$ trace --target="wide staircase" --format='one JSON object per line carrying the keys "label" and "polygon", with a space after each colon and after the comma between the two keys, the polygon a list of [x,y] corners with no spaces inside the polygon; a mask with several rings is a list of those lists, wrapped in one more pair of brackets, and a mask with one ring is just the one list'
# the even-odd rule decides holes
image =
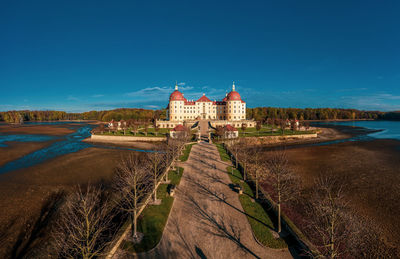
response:
{"label": "wide staircase", "polygon": [[200,133],[200,137],[202,141],[209,141],[209,121],[207,120],[201,120],[199,121]]}

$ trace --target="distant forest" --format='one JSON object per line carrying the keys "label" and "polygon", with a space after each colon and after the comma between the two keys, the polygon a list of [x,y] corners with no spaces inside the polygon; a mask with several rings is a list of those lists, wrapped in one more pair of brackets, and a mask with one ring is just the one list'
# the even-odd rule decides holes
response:
{"label": "distant forest", "polygon": [[[107,122],[113,119],[118,121],[122,119],[125,120],[132,119],[140,121],[151,121],[155,119],[165,119],[166,115],[166,110],[156,110],[123,108],[103,111],[92,111],[80,113],[69,113],[62,111],[28,111],[30,110],[0,112],[0,121],[12,123],[20,123],[30,121],[47,121],[70,120],[97,120]],[[295,108],[284,108],[262,107],[256,108],[247,108],[247,118],[259,121],[265,121],[269,118],[278,119],[320,120],[358,119],[372,119],[395,120],[400,120],[400,111],[392,112],[368,111],[362,111],[354,109],[319,108],[307,108],[303,109]]]}
{"label": "distant forest", "polygon": [[0,112],[0,121],[3,121],[11,123],[17,123],[33,121],[49,121],[72,120],[95,120],[104,121],[119,120],[124,119],[122,120],[132,119],[140,121],[149,121],[155,119],[160,119],[165,118],[165,111],[156,110],[136,109],[124,108],[122,109],[118,109],[103,111],[92,111],[80,113],[69,113],[62,111],[31,111],[27,110],[19,111],[14,111]]}

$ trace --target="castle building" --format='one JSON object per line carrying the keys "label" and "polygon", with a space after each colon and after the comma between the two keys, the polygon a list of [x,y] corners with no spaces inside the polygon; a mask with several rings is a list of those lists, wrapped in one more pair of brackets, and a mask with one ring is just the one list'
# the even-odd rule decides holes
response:
{"label": "castle building", "polygon": [[170,94],[169,101],[167,108],[167,121],[158,121],[159,126],[163,128],[171,128],[183,123],[192,124],[199,120],[209,120],[212,126],[216,126],[218,125],[222,126],[230,124],[235,127],[240,127],[243,122],[249,127],[254,127],[254,121],[246,120],[246,103],[235,89],[235,85],[233,82],[232,89],[222,100],[218,101],[216,100],[212,101],[204,94],[196,101],[186,99],[183,93],[180,92],[176,83],[175,90]]}
{"label": "castle building", "polygon": [[235,89],[234,82],[232,86],[232,91],[227,94],[221,101],[211,101],[205,94],[196,101],[188,101],[178,89],[177,85],[175,86],[175,90],[170,96],[167,108],[167,119],[170,121],[183,121],[200,119],[217,120],[223,120],[238,121],[246,119],[246,103],[241,98],[240,94]]}

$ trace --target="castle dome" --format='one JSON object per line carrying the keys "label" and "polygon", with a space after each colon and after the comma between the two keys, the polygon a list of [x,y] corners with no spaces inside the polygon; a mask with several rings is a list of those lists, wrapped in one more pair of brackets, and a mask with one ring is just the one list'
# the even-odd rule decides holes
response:
{"label": "castle dome", "polygon": [[172,101],[185,101],[185,99],[182,93],[177,90],[175,90],[175,91],[171,93],[169,100]]}
{"label": "castle dome", "polygon": [[228,93],[226,97],[224,99],[226,98],[226,101],[241,101],[241,97],[239,93],[235,91],[235,85],[233,81],[232,90],[232,91]]}
{"label": "castle dome", "polygon": [[186,100],[181,92],[178,91],[178,87],[177,82],[175,86],[175,91],[172,92],[169,99],[171,101],[186,101]]}
{"label": "castle dome", "polygon": [[232,92],[229,92],[226,98],[227,101],[241,101],[241,97],[239,93],[235,91],[230,91]]}

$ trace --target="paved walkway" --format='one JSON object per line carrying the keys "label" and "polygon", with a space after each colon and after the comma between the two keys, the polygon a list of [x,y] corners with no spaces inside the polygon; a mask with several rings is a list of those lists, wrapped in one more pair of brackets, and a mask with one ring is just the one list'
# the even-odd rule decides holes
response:
{"label": "paved walkway", "polygon": [[[150,252],[134,256],[134,258],[225,258],[233,259],[238,258],[292,258],[287,248],[280,250],[266,248],[258,244],[252,234],[251,228],[246,217],[243,212],[237,193],[231,190],[229,185],[231,182],[226,172],[227,163],[221,161],[218,151],[214,145],[203,142],[193,146],[188,162],[181,163],[185,170],[180,184],[177,189],[176,196],[163,236],[158,246]],[[120,257],[128,258],[127,254]]]}

